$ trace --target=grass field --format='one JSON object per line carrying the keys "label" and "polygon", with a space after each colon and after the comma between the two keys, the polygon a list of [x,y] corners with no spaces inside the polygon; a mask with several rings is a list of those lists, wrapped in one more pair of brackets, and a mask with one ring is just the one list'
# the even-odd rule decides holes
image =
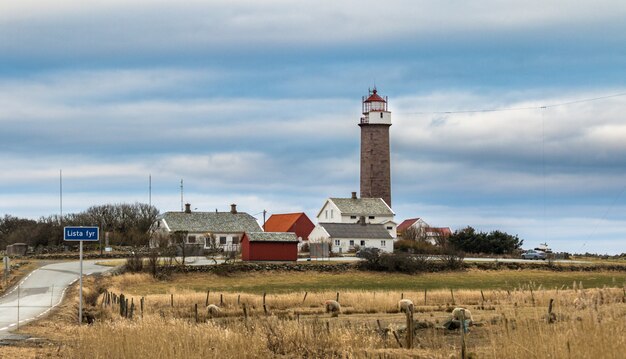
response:
{"label": "grass field", "polygon": [[545,270],[511,270],[485,271],[473,270],[462,272],[433,273],[414,275],[392,273],[353,271],[338,273],[296,272],[273,272],[237,273],[226,276],[206,273],[175,274],[166,281],[153,280],[145,273],[131,280],[126,277],[117,277],[115,286],[124,291],[146,294],[162,294],[174,291],[188,291],[203,292],[207,290],[248,293],[282,293],[311,291],[362,290],[383,291],[390,290],[428,290],[449,288],[458,289],[511,289],[532,283],[537,287],[552,288],[571,287],[573,282],[581,283],[586,288],[597,288],[605,286],[623,286],[626,282],[626,272],[557,272]]}
{"label": "grass field", "polygon": [[[204,274],[178,274],[165,281],[156,281],[146,275],[128,274],[106,278],[97,282],[92,277],[86,281],[87,301],[97,305],[89,310],[99,314],[95,325],[78,327],[75,323],[76,303],[75,287],[68,292],[66,301],[53,318],[28,326],[25,331],[52,339],[48,346],[35,350],[37,356],[84,358],[257,358],[261,357],[308,358],[459,358],[461,338],[459,332],[442,329],[441,324],[454,306],[462,306],[472,311],[473,318],[480,326],[472,327],[466,338],[467,350],[479,358],[621,358],[626,349],[626,337],[620,334],[626,331],[626,294],[623,287],[626,279],[622,273],[564,273],[545,271],[473,271],[465,273],[444,273],[415,276],[360,272],[333,274],[311,272],[299,273],[266,272],[261,274],[239,274],[227,277]],[[415,318],[422,326],[416,332],[413,350],[402,348],[399,343],[405,343],[405,315],[398,312],[397,303],[401,297],[412,299],[416,303]],[[118,304],[103,306],[104,295],[98,295],[98,286],[119,294],[122,290],[136,306],[132,320],[120,317]],[[333,298],[339,290],[342,313],[336,318],[325,313],[322,301]],[[222,314],[212,319],[204,308],[207,287],[212,289],[210,302],[221,306]],[[554,298],[553,318],[547,315],[548,302]],[[454,288],[454,300],[448,287],[461,283],[468,289]],[[138,305],[141,297],[145,297],[145,311],[141,313]],[[263,307],[263,291],[267,291],[267,314]],[[428,288],[428,301],[423,303],[423,288]],[[194,312],[195,304],[200,307],[197,321]],[[305,290],[314,290],[304,299]],[[175,293],[172,307],[170,293]],[[225,303],[219,302],[221,291]]]}
{"label": "grass field", "polygon": [[[257,358],[262,357],[309,358],[459,358],[461,333],[440,328],[453,307],[462,306],[470,310],[478,326],[472,328],[466,339],[468,351],[480,358],[621,358],[626,349],[626,336],[615,334],[626,332],[626,272],[559,272],[547,270],[498,270],[482,271],[473,269],[468,271],[410,275],[351,270],[339,273],[265,271],[218,275],[207,273],[173,274],[165,280],[155,280],[147,273],[85,278],[85,300],[87,311],[98,319],[94,325],[76,326],[77,292],[75,285],[67,291],[65,301],[48,318],[25,327],[20,331],[46,339],[38,344],[23,343],[0,353],[15,358],[47,357],[62,358]],[[416,333],[413,350],[402,348],[399,343],[405,343],[405,315],[398,311],[397,303],[400,298],[412,299],[416,305],[415,320],[422,325]],[[119,304],[103,305],[105,290],[119,295],[123,293],[135,307],[133,319],[121,318]],[[340,292],[341,314],[335,318],[326,313],[322,302],[335,297]],[[209,303],[220,305],[222,313],[214,319],[205,309],[206,291],[211,290]],[[554,322],[547,321],[547,307],[554,298]],[[142,297],[145,304],[143,312],[139,309]],[[267,293],[265,310],[263,293]]]}

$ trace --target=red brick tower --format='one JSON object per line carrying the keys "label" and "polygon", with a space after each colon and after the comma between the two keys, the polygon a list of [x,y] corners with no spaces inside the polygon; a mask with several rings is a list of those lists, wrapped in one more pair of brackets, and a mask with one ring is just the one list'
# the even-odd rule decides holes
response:
{"label": "red brick tower", "polygon": [[383,98],[377,94],[376,88],[370,90],[367,98],[363,97],[362,102],[362,110],[363,116],[360,120],[361,134],[360,191],[361,198],[381,198],[391,207],[390,151],[389,138],[389,128],[391,125],[391,114],[387,107],[387,97]]}

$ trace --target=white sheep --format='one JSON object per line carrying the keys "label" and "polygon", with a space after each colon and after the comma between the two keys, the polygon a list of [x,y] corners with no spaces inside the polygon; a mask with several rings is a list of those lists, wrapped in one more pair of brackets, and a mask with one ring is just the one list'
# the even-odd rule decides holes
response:
{"label": "white sheep", "polygon": [[461,312],[464,311],[464,318],[465,320],[469,320],[470,326],[473,322],[473,319],[470,311],[467,309],[460,307],[456,307],[452,312],[452,320],[456,320],[460,321],[461,319]]}
{"label": "white sheep", "polygon": [[207,312],[210,317],[217,317],[221,315],[222,314],[222,310],[216,305],[215,304],[211,304],[207,306]]}
{"label": "white sheep", "polygon": [[338,301],[332,300],[326,300],[324,304],[325,304],[325,308],[327,313],[331,313],[333,317],[337,317],[341,311],[341,306]]}
{"label": "white sheep", "polygon": [[409,299],[401,299],[398,303],[398,308],[400,312],[409,313],[409,312],[412,313],[414,312],[414,306],[413,302]]}

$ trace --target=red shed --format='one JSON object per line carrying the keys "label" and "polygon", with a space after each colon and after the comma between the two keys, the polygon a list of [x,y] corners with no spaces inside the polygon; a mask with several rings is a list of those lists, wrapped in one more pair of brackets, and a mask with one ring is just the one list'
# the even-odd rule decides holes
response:
{"label": "red shed", "polygon": [[304,240],[308,240],[309,235],[315,226],[305,213],[289,213],[285,214],[273,214],[267,221],[264,226],[264,230],[267,232],[291,232],[296,234],[296,236]]}
{"label": "red shed", "polygon": [[246,232],[243,236],[241,242],[242,260],[247,261],[296,261],[298,253],[298,239],[294,233],[274,232]]}

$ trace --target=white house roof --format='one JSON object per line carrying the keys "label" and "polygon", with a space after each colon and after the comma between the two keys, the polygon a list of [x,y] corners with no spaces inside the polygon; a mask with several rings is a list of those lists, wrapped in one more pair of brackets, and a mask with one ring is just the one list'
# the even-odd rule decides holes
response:
{"label": "white house roof", "polygon": [[[330,198],[326,200],[332,202],[339,210],[343,215],[372,216],[394,216],[395,214],[382,198]],[[318,214],[319,217],[324,207],[324,205]]]}
{"label": "white house roof", "polygon": [[329,234],[330,238],[343,238],[366,239],[394,239],[385,228],[384,224],[368,224],[364,225],[356,223],[320,223],[319,226],[323,227],[325,231]]}
{"label": "white house roof", "polygon": [[218,233],[258,232],[262,230],[256,220],[249,214],[242,212],[235,213],[227,212],[194,212],[190,213],[180,212],[166,212],[158,218],[163,220],[170,231],[174,232],[179,231],[185,231],[193,233],[207,232]]}
{"label": "white house roof", "polygon": [[299,242],[295,234],[290,232],[246,232],[245,234],[250,242]]}

